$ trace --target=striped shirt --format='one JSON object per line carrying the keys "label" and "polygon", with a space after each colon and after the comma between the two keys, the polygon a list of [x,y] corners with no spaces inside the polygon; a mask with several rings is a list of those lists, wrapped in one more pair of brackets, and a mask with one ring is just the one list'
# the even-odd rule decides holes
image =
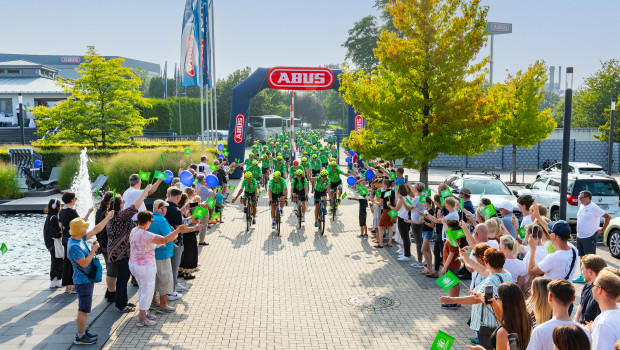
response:
{"label": "striped shirt", "polygon": [[[498,325],[491,305],[487,305],[483,303],[480,303],[472,305],[470,328],[478,332],[481,326],[488,327],[498,327]],[[475,291],[484,293],[485,287],[488,286],[493,286],[493,295],[497,295],[497,287],[504,282],[513,282],[512,276],[508,273],[491,274],[475,287]],[[481,308],[484,308],[481,321]]]}

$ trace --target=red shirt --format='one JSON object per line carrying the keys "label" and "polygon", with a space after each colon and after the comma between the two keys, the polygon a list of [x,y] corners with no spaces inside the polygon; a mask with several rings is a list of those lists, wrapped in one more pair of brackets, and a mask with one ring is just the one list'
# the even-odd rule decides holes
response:
{"label": "red shirt", "polygon": [[[447,264],[447,269],[452,270],[459,269],[461,265],[461,262],[457,259],[459,256],[459,246],[455,247],[448,242],[450,241],[446,241],[443,248],[443,263],[445,267],[449,253],[454,253],[453,259],[452,260],[448,266]],[[459,245],[460,245],[461,238],[460,240],[460,238],[456,240],[458,246]]]}

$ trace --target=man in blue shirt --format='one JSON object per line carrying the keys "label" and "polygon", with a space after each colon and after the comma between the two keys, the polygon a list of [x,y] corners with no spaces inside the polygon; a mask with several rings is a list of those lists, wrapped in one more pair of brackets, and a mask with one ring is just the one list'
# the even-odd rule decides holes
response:
{"label": "man in blue shirt", "polygon": [[73,267],[73,275],[74,287],[78,295],[77,334],[73,344],[95,344],[97,340],[97,335],[86,332],[86,326],[87,314],[91,312],[94,281],[88,277],[93,265],[92,263],[95,252],[99,249],[99,243],[94,241],[89,251],[86,241],[90,239],[102,230],[113,216],[115,211],[111,210],[104,220],[103,220],[90,231],[86,231],[90,225],[81,218],[73,219],[70,223],[70,228],[69,232],[72,238],[68,240],[66,254]]}
{"label": "man in blue shirt", "polygon": [[398,167],[396,171],[397,178],[395,179],[394,184],[396,186],[400,185],[404,185],[406,183],[405,181],[404,174],[404,170],[402,167]]}
{"label": "man in blue shirt", "polygon": [[475,210],[472,202],[471,201],[471,190],[468,188],[464,188],[460,191],[459,196],[461,198],[463,198],[463,207],[465,208],[461,208],[466,210],[474,216],[475,214]]}

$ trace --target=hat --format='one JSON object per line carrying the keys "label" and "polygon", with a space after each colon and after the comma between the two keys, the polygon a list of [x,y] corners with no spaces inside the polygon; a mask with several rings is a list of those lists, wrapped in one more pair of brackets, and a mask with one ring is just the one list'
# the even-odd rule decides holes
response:
{"label": "hat", "polygon": [[463,188],[461,191],[461,193],[469,196],[471,195],[471,190],[468,188]]}
{"label": "hat", "polygon": [[513,204],[508,201],[504,201],[495,207],[499,210],[500,209],[504,209],[510,212],[514,211],[513,210]]}
{"label": "hat", "polygon": [[169,205],[166,201],[159,199],[153,203],[153,209],[161,209],[165,207],[168,207]]}
{"label": "hat", "polygon": [[83,218],[79,217],[74,219],[70,222],[70,228],[69,232],[71,236],[78,235],[79,235],[85,232],[88,228],[90,224],[84,221]]}
{"label": "hat", "polygon": [[555,223],[551,231],[555,234],[561,237],[568,238],[570,238],[571,234],[571,228],[569,224],[565,221],[564,220],[560,220]]}

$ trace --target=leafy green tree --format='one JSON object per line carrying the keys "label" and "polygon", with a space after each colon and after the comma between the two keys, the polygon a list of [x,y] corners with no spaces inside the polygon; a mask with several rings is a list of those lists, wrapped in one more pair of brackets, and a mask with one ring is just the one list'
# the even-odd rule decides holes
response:
{"label": "leafy green tree", "polygon": [[319,128],[323,121],[323,112],[321,104],[319,100],[310,92],[305,93],[296,95],[295,108],[295,116],[300,119],[305,123],[311,123],[313,128]]}
{"label": "leafy green tree", "polygon": [[538,109],[539,111],[543,111],[549,109],[553,110],[561,100],[560,96],[557,93],[553,92],[545,92],[543,98],[540,102]]}
{"label": "leafy green tree", "polygon": [[390,0],[386,8],[391,15],[396,29],[403,33],[402,37],[393,32],[382,31],[375,54],[380,64],[377,71],[370,73],[345,71],[342,76],[342,92],[345,100],[362,113],[367,120],[367,128],[350,134],[348,141],[352,148],[368,157],[380,157],[388,159],[403,159],[405,167],[420,167],[421,181],[428,184],[428,163],[440,153],[460,155],[475,155],[493,148],[499,136],[498,128],[494,125],[497,116],[485,114],[485,97],[482,89],[488,57],[473,63],[486,40],[486,18],[488,7],[482,7],[479,0]]}
{"label": "leafy green tree", "polygon": [[377,42],[379,39],[380,29],[374,16],[367,16],[355,23],[353,28],[348,31],[349,36],[342,46],[347,49],[347,53],[344,59],[350,59],[353,64],[358,68],[366,72],[370,72],[377,67],[378,62],[374,55],[373,50],[377,48]]}
{"label": "leafy green tree", "polygon": [[[610,108],[612,98],[617,97],[620,92],[620,62],[616,59],[609,59],[611,60],[601,62],[602,67],[591,76],[585,79],[584,86],[578,90],[573,98],[573,106],[571,123],[572,127],[598,127],[607,123],[609,118],[609,114],[606,110]],[[606,129],[609,130],[609,125]]]}
{"label": "leafy green tree", "polygon": [[[156,98],[163,99],[163,93],[164,89],[163,82],[163,77],[154,77],[150,79],[149,86],[148,94],[150,98]],[[175,80],[168,77],[167,82],[167,98],[174,97],[174,88]]]}
{"label": "leafy green tree", "polygon": [[550,115],[550,108],[541,111],[538,109],[544,97],[543,89],[547,81],[546,68],[543,61],[538,61],[524,72],[519,71],[514,75],[509,74],[504,83],[496,84],[489,89],[488,96],[489,102],[488,107],[494,110],[492,114],[497,114],[502,116],[498,124],[501,133],[498,142],[500,146],[512,145],[512,182],[516,184],[516,159],[517,147],[530,147],[547,138],[556,126],[554,119]]}
{"label": "leafy green tree", "polygon": [[80,76],[74,84],[59,79],[59,83],[64,85],[64,92],[71,95],[67,100],[57,103],[52,109],[40,105],[33,112],[39,126],[38,134],[45,135],[50,131],[55,131],[54,135],[48,135],[48,139],[84,142],[92,142],[94,147],[98,147],[99,142],[104,149],[107,143],[113,141],[127,141],[130,136],[141,135],[144,126],[154,120],[142,118],[138,108],[149,106],[148,100],[144,99],[140,90],[142,82],[129,68],[123,66],[124,59],[120,58],[107,60],[98,54],[93,46],[89,46],[84,62],[76,69]]}

